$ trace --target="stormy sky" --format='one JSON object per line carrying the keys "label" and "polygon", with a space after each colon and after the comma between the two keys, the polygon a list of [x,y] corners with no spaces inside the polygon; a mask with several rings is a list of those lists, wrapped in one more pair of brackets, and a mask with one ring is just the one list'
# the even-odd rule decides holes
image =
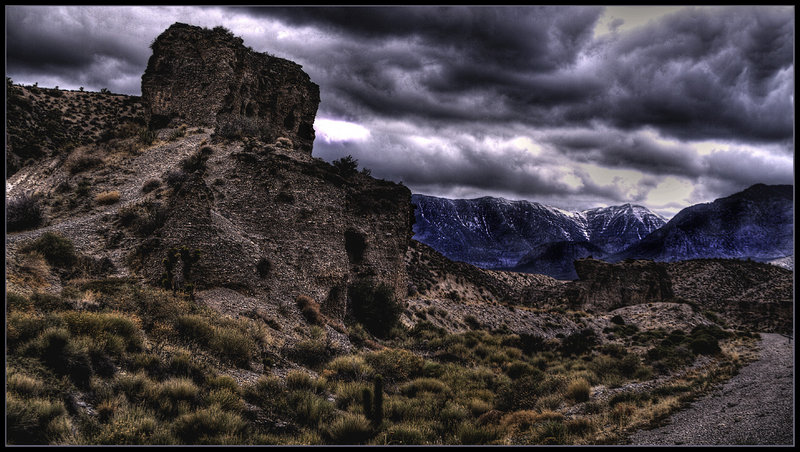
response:
{"label": "stormy sky", "polygon": [[255,50],[298,62],[321,89],[321,102],[317,116],[314,155],[329,161],[351,154],[376,177],[404,182],[413,192],[455,198],[490,196],[530,200],[573,210],[630,202],[641,204],[668,218],[684,207],[726,196],[756,183],[793,184],[794,144],[794,6],[675,7],[592,6],[480,7],[153,7],[6,6],[6,75],[16,83],[71,89],[101,90],[138,95],[152,40],[175,21],[212,28],[222,24]]}

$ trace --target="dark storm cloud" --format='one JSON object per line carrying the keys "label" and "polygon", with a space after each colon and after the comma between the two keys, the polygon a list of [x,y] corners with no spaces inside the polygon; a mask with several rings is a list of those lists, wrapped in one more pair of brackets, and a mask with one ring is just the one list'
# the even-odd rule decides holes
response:
{"label": "dark storm cloud", "polygon": [[573,63],[578,53],[592,35],[594,24],[602,12],[602,7],[569,8],[557,7],[392,7],[379,8],[357,7],[279,8],[248,8],[255,14],[283,19],[295,25],[308,25],[360,39],[383,41],[391,39],[422,40],[428,47],[442,49],[455,49],[463,59],[499,66],[512,66],[529,70],[553,70]]}
{"label": "dark storm cloud", "polygon": [[[723,9],[686,9],[628,33],[613,33],[593,42],[593,30],[603,9],[578,7],[484,7],[432,8],[426,7],[356,8],[250,8],[251,13],[325,31],[336,44],[334,67],[320,81],[336,90],[334,103],[355,103],[376,115],[435,121],[442,120],[513,122],[552,127],[568,124],[588,126],[598,122],[632,132],[648,125],[666,135],[685,140],[710,139],[738,139],[765,142],[792,138],[793,106],[788,97],[793,93],[793,15],[788,8],[734,7]],[[451,100],[455,97],[472,100],[476,108],[467,108]],[[389,42],[395,43],[391,57],[381,53]]]}
{"label": "dark storm cloud", "polygon": [[546,139],[574,161],[596,164],[609,167],[634,169],[657,175],[679,175],[689,177],[698,177],[704,170],[695,151],[687,146],[660,143],[643,133],[627,133],[615,130],[600,131],[583,129],[582,130],[554,133]]}
{"label": "dark storm cloud", "polygon": [[525,151],[507,144],[501,144],[491,147],[473,137],[458,134],[451,131],[442,131],[442,141],[423,147],[404,135],[385,135],[374,140],[343,143],[327,143],[319,139],[315,144],[315,153],[320,157],[331,160],[345,154],[351,154],[359,160],[360,166],[370,168],[374,176],[394,180],[402,181],[412,187],[431,186],[456,186],[482,189],[511,191],[523,196],[564,194],[575,190],[559,181],[560,172],[550,171],[542,162]]}
{"label": "dark storm cloud", "polygon": [[150,53],[148,39],[154,38],[138,34],[131,23],[110,9],[97,8],[90,13],[77,7],[6,7],[6,72],[18,77],[36,81],[40,79],[61,80],[63,85],[84,85],[88,88],[98,90],[103,87],[110,87],[113,91],[133,94],[138,92],[142,73]]}
{"label": "dark storm cloud", "polygon": [[583,118],[599,118],[605,113],[612,125],[631,130],[648,124],[679,139],[730,138],[763,141],[787,139],[792,136],[793,106],[789,96],[793,94],[793,11],[789,8],[733,7],[722,10],[686,9],[666,17],[662,21],[610,40],[606,45],[607,57],[599,72],[613,82],[606,96],[593,104],[592,108],[582,113]]}
{"label": "dark storm cloud", "polygon": [[334,103],[353,103],[366,108],[373,114],[419,120],[506,121],[526,121],[533,117],[552,120],[542,109],[569,102],[580,102],[599,92],[603,85],[591,77],[564,72],[574,64],[580,52],[589,42],[602,8],[526,7],[521,8],[443,7],[395,8],[248,8],[253,13],[282,20],[296,26],[312,26],[323,30],[336,45],[324,49],[320,56],[325,62],[324,70],[315,71],[316,65],[310,57],[309,72],[317,72],[320,86],[337,91],[331,98]]}

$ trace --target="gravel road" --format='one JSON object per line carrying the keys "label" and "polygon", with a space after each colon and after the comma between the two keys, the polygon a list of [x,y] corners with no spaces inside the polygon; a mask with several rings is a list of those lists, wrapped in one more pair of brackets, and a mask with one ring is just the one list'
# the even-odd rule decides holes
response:
{"label": "gravel road", "polygon": [[688,408],[673,415],[667,425],[651,430],[640,430],[629,437],[629,444],[642,445],[794,445],[794,378],[793,369],[794,341],[778,334],[761,333],[760,358],[743,368],[722,387],[694,402]]}

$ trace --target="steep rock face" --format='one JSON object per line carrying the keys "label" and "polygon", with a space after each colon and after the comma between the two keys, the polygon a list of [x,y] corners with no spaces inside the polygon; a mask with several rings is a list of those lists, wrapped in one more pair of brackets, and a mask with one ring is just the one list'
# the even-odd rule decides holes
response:
{"label": "steep rock face", "polygon": [[345,316],[348,285],[359,279],[388,284],[398,297],[404,296],[408,286],[404,256],[410,240],[411,221],[410,192],[403,186],[357,174],[342,176],[329,164],[275,145],[245,150],[240,144],[212,145],[213,151],[203,167],[192,173],[170,194],[165,222],[154,239],[143,242],[135,254],[140,257],[143,274],[153,283],[159,283],[167,270],[165,258],[182,247],[200,252],[188,275],[176,267],[172,277],[194,285],[198,291],[222,287],[272,303],[292,304],[297,295],[307,295],[319,302],[324,312],[334,319],[342,320]]}
{"label": "steep rock face", "polygon": [[793,330],[793,271],[773,265],[750,261],[733,259],[697,259],[666,264],[676,297],[693,303],[701,309],[715,312],[731,326],[748,328],[754,331],[771,331],[791,334]]}
{"label": "steep rock face", "polygon": [[760,260],[770,260],[793,255],[793,187],[789,185],[769,185],[757,184],[739,193],[707,203],[695,205],[682,210],[663,227],[611,259],[620,260],[627,258],[650,259],[661,261],[672,261],[702,258],[750,258]]}
{"label": "steep rock face", "polygon": [[577,274],[580,280],[574,283],[567,293],[567,297],[571,305],[585,309],[609,311],[620,307],[651,302],[659,302],[671,299],[674,295],[672,284],[665,265],[647,261],[635,261],[618,264],[610,264],[602,261],[591,259],[581,259],[574,262]]}
{"label": "steep rock face", "polygon": [[310,153],[314,138],[313,123],[320,99],[318,85],[314,84],[297,63],[258,52],[244,46],[242,41],[220,26],[212,30],[176,23],[160,35],[152,45],[153,52],[142,80],[142,97],[147,106],[151,123],[165,123],[175,119],[191,125],[221,125],[239,120],[248,121],[256,126],[266,142],[273,142],[279,137],[289,138],[304,151]]}

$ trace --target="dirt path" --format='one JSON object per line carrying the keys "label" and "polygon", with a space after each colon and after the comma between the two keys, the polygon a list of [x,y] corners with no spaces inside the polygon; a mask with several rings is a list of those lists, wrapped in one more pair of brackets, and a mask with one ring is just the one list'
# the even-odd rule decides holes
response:
{"label": "dirt path", "polygon": [[779,334],[761,333],[760,359],[743,368],[721,388],[691,404],[689,408],[672,415],[669,424],[652,430],[642,430],[631,435],[629,444],[642,445],[741,445],[745,444],[774,445],[794,445],[794,416],[793,412],[794,390],[794,373],[793,369],[794,341]]}

